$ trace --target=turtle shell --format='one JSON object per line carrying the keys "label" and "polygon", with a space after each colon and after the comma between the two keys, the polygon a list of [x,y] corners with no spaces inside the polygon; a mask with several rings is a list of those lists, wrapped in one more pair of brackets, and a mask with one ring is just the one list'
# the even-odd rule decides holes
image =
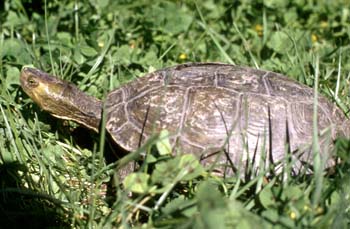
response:
{"label": "turtle shell", "polygon": [[[291,159],[296,159],[295,168],[300,168],[300,164],[312,164],[313,160],[311,148],[313,136],[314,90],[308,87],[277,73],[250,68],[218,63],[193,63],[174,66],[156,71],[127,84],[109,93],[106,102],[107,119],[106,127],[115,142],[126,151],[134,151],[151,136],[163,129],[168,130],[170,134],[169,138],[175,152],[196,154],[206,165],[215,161],[220,165],[217,169],[221,172],[229,172],[228,168],[233,171],[238,168],[246,169],[248,162],[256,167],[264,160],[264,166],[284,160],[285,155],[292,155]],[[331,166],[334,162],[330,156],[332,141],[339,135],[350,136],[349,121],[339,109],[324,97],[319,95],[317,107],[317,130],[319,134],[319,145],[321,153],[325,156],[326,166]]]}

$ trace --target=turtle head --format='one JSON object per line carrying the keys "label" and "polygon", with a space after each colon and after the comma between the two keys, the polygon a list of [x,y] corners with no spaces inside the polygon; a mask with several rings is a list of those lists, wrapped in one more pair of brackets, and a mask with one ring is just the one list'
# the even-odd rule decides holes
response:
{"label": "turtle head", "polygon": [[21,72],[20,79],[21,85],[26,94],[37,104],[44,110],[49,112],[54,116],[63,119],[75,121],[93,130],[98,131],[101,119],[102,106],[102,102],[88,95],[81,91],[74,85],[66,81],[57,78],[37,69],[26,67],[24,67]]}

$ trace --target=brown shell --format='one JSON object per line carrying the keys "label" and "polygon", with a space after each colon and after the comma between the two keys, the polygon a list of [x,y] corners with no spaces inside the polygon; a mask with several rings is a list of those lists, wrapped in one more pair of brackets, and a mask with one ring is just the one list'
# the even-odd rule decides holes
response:
{"label": "brown shell", "polygon": [[[170,137],[174,152],[193,153],[203,160],[204,164],[212,163],[218,159],[218,164],[231,167],[216,167],[220,173],[233,171],[232,165],[237,169],[246,169],[246,161],[252,162],[256,168],[261,162],[261,157],[265,159],[265,167],[272,162],[276,164],[285,158],[286,152],[291,152],[296,161],[295,168],[299,167],[304,162],[312,164],[313,159],[311,149],[313,130],[313,121],[314,97],[313,89],[308,87],[277,73],[232,65],[217,63],[194,63],[180,65],[156,71],[127,84],[109,94],[106,101],[107,115],[107,129],[117,144],[127,151],[132,151],[140,147],[140,138],[143,144],[152,134],[157,133],[162,129],[166,129],[171,133]],[[318,128],[321,151],[328,158],[334,137],[339,135],[350,136],[348,121],[344,115],[338,108],[325,98],[319,95],[317,112],[318,116]],[[330,166],[334,161],[329,159],[326,166]]]}

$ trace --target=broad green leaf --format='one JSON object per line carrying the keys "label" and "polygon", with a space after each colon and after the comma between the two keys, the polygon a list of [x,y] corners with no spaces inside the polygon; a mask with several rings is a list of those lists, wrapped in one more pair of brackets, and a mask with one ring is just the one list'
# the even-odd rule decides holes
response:
{"label": "broad green leaf", "polygon": [[126,176],[123,182],[124,187],[128,190],[137,193],[145,193],[151,190],[148,184],[149,182],[150,177],[149,174],[138,172],[140,173],[132,173]]}
{"label": "broad green leaf", "polygon": [[276,202],[275,197],[270,186],[266,186],[259,194],[259,198],[260,202],[266,209],[274,207],[276,207]]}
{"label": "broad green leaf", "polygon": [[176,183],[176,182],[190,180],[203,174],[205,170],[194,155],[190,154],[184,154],[186,155],[181,155],[164,162],[157,163],[154,170],[152,174],[152,181],[155,183],[160,183],[166,186],[166,185]]}
{"label": "broad green leaf", "polygon": [[300,187],[296,186],[288,186],[284,191],[282,197],[284,197],[286,201],[292,200],[293,201],[294,201],[304,196],[305,193],[304,192]]}
{"label": "broad green leaf", "polygon": [[290,38],[286,33],[279,31],[278,31],[274,33],[270,39],[267,43],[267,46],[276,52],[282,54],[290,50],[293,44],[291,39]]}
{"label": "broad green leaf", "polygon": [[192,22],[193,19],[192,14],[186,11],[185,8],[180,7],[172,2],[166,2],[162,5],[158,5],[156,4],[149,10],[148,15],[153,19],[152,22],[155,23],[155,28],[160,30],[167,34],[176,34],[187,30]]}
{"label": "broad green leaf", "polygon": [[[1,155],[1,162],[6,163],[13,162],[17,160],[14,158],[14,154],[8,151],[3,151]],[[0,142],[4,142],[3,139],[0,139]],[[1,136],[0,138],[2,138]]]}
{"label": "broad green leaf", "polygon": [[294,25],[293,24],[297,22],[297,19],[298,15],[295,8],[293,8],[289,9],[286,13],[285,11],[284,17],[284,21],[285,19],[286,23],[290,24]]}
{"label": "broad green leaf", "polygon": [[223,197],[216,186],[209,182],[204,182],[199,185],[197,194],[199,213],[200,211],[200,217],[197,221],[198,226],[202,226],[206,228],[213,228],[222,229],[226,228],[225,225],[225,221],[227,210],[227,206]]}
{"label": "broad green leaf", "polygon": [[13,86],[14,85],[19,85],[19,78],[20,72],[18,68],[14,67],[7,66],[6,71],[6,79],[5,83],[7,88],[9,88]]}
{"label": "broad green leaf", "polygon": [[66,32],[59,32],[57,33],[57,37],[62,43],[62,44],[70,46],[71,45],[72,35],[70,33]]}
{"label": "broad green leaf", "polygon": [[6,20],[5,25],[7,26],[11,26],[15,27],[20,25],[23,24],[27,23],[27,19],[21,14],[19,12],[9,11]]}
{"label": "broad green leaf", "polygon": [[264,0],[264,5],[270,8],[274,9],[278,9],[285,8],[289,3],[289,1],[287,0]]}
{"label": "broad green leaf", "polygon": [[277,210],[278,209],[271,208],[269,209],[268,209],[262,212],[262,216],[269,220],[269,221],[273,222],[277,222],[279,218],[279,214]]}
{"label": "broad green leaf", "polygon": [[113,58],[116,63],[121,65],[125,64],[129,64],[131,59],[131,51],[130,47],[126,45],[122,45],[122,46],[116,48],[116,50],[113,54]]}
{"label": "broad green leaf", "polygon": [[168,155],[172,153],[172,149],[169,138],[169,132],[166,130],[162,130],[159,135],[159,137],[156,143],[157,149],[160,155]]}
{"label": "broad green leaf", "polygon": [[92,57],[97,55],[98,53],[95,49],[91,47],[86,45],[82,45],[80,48],[82,54],[88,57]]}
{"label": "broad green leaf", "polygon": [[158,62],[158,58],[156,53],[152,51],[148,52],[147,52],[145,56],[141,58],[138,62],[141,64],[150,65]]}
{"label": "broad green leaf", "polygon": [[183,176],[182,180],[191,180],[203,174],[205,170],[204,169],[197,158],[192,154],[184,154],[186,155],[182,155],[179,159],[180,159],[179,163],[179,167],[183,168],[185,176]]}
{"label": "broad green leaf", "polygon": [[86,60],[86,59],[82,54],[80,50],[76,48],[74,52],[74,54],[73,59],[79,64],[83,64]]}
{"label": "broad green leaf", "polygon": [[110,1],[108,0],[101,0],[97,1],[97,2],[100,8],[105,8],[107,5],[108,7],[108,5]]}
{"label": "broad green leaf", "polygon": [[185,198],[185,196],[183,195],[178,196],[180,197],[175,198],[165,206],[162,210],[163,213],[168,215],[173,214],[177,214],[186,215],[184,216],[190,217],[198,211],[197,206],[193,203],[195,203],[195,201],[190,199]]}
{"label": "broad green leaf", "polygon": [[157,160],[157,158],[151,154],[147,154],[146,159],[145,159],[147,163],[155,163]]}
{"label": "broad green leaf", "polygon": [[26,64],[30,64],[32,62],[32,58],[28,52],[24,51],[26,48],[24,44],[19,40],[15,39],[8,39],[3,42],[2,50],[0,51],[1,57],[2,58],[8,56],[16,59],[18,64],[22,64],[22,65]]}

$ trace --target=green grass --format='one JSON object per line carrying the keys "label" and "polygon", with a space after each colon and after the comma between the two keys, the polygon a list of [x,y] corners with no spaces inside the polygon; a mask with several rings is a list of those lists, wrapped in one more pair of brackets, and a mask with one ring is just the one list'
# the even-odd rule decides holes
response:
{"label": "green grass", "polygon": [[[262,174],[247,181],[235,177],[222,179],[205,172],[198,162],[189,156],[169,158],[163,148],[152,141],[143,148],[114,163],[106,165],[103,155],[105,139],[103,134],[88,133],[83,139],[78,127],[74,123],[59,121],[42,111],[24,94],[19,85],[19,72],[22,66],[29,64],[55,74],[78,85],[83,91],[102,99],[107,92],[127,82],[156,69],[184,62],[207,61],[219,61],[280,72],[312,87],[333,101],[346,113],[349,109],[350,49],[350,2],[346,0],[326,1],[281,1],[277,0],[259,1],[216,1],[212,0],[196,1],[144,1],[72,0],[58,1],[6,0],[0,3],[0,213],[0,225],[7,227],[29,224],[39,227],[116,227],[213,228],[237,227],[242,228],[293,228],[298,227],[347,228],[350,224],[350,141],[339,138],[335,148],[342,161],[330,176],[317,170],[314,176],[301,175],[294,177],[278,175],[267,181]],[[139,153],[149,150],[152,146],[158,148],[163,155],[148,158],[140,170],[127,178],[125,185],[134,193],[115,186],[116,198],[112,200],[106,199],[107,184],[116,169],[138,157]],[[145,173],[153,167],[153,172]]]}

